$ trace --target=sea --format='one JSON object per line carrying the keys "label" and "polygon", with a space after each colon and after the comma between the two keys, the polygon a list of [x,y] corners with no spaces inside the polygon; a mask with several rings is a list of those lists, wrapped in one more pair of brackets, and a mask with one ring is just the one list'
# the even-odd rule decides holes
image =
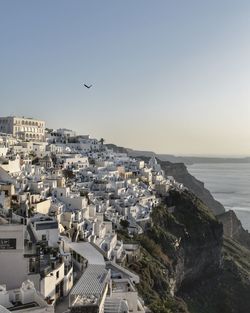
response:
{"label": "sea", "polygon": [[213,163],[207,164],[199,163],[191,165],[187,165],[189,172],[199,180],[205,183],[205,187],[211,192],[214,198],[223,204],[226,210],[234,210],[237,216],[241,221],[244,228],[250,232],[250,163],[226,163],[218,164]]}

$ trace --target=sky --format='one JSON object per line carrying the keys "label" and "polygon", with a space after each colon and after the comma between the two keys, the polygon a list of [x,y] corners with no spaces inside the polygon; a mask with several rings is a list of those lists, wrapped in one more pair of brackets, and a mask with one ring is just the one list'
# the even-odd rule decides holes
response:
{"label": "sky", "polygon": [[[27,0],[0,0],[0,116],[18,115],[43,119],[49,128],[67,128],[75,130],[80,134],[89,134],[93,137],[104,138],[106,143],[113,143],[129,148],[179,155],[250,155],[250,0],[244,0],[98,0],[45,0],[41,1]],[[91,89],[84,88],[82,83],[93,84]]]}

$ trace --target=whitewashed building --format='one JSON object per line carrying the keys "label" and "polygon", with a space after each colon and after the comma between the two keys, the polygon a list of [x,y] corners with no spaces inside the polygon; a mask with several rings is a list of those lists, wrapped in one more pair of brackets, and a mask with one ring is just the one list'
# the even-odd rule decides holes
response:
{"label": "whitewashed building", "polygon": [[0,117],[0,132],[10,134],[17,138],[24,140],[37,141],[44,141],[45,139],[45,122],[41,120],[37,120],[32,118],[17,117],[13,116],[9,116],[7,117]]}

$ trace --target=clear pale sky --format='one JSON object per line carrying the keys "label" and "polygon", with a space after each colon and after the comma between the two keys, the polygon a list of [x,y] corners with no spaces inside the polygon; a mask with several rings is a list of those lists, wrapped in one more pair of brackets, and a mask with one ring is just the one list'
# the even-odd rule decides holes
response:
{"label": "clear pale sky", "polygon": [[[165,153],[181,154],[250,155],[250,0],[112,0],[71,0],[45,0],[41,1],[27,0],[0,0],[0,116],[13,115],[28,116],[44,119],[49,127],[55,128],[64,127],[73,129],[82,134],[86,134],[127,147]],[[89,90],[81,86],[82,82],[94,84]]]}

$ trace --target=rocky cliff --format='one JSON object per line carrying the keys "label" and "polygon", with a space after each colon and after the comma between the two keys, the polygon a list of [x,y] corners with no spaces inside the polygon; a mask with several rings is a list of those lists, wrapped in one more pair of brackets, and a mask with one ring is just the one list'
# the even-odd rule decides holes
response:
{"label": "rocky cliff", "polygon": [[250,280],[250,252],[235,241],[228,238],[223,238],[223,228],[221,224],[205,204],[190,191],[181,192],[173,190],[164,200],[162,205],[154,210],[152,214],[152,221],[148,226],[144,234],[134,238],[141,243],[142,251],[140,259],[127,265],[141,276],[141,283],[139,287],[139,292],[153,313],[250,313]]}
{"label": "rocky cliff", "polygon": [[190,313],[250,313],[250,252],[236,242],[228,238],[224,238],[223,249],[223,264],[218,274],[198,281],[188,289],[180,291],[180,295],[187,305]]}
{"label": "rocky cliff", "polygon": [[222,204],[215,200],[210,192],[204,187],[204,183],[198,180],[193,176],[189,173],[186,167],[183,163],[172,163],[158,160],[167,175],[172,176],[179,182],[183,183],[192,192],[205,203],[208,208],[215,214],[219,221],[223,224],[224,234],[225,236],[237,241],[246,248],[250,249],[250,236],[249,232],[244,229],[240,221],[237,217],[235,213],[231,211],[226,212]]}
{"label": "rocky cliff", "polygon": [[223,223],[224,234],[225,236],[238,242],[243,246],[249,249],[250,249],[250,235],[248,231],[243,228],[241,223],[239,219],[237,217],[234,211],[231,210],[217,216],[218,220]]}

